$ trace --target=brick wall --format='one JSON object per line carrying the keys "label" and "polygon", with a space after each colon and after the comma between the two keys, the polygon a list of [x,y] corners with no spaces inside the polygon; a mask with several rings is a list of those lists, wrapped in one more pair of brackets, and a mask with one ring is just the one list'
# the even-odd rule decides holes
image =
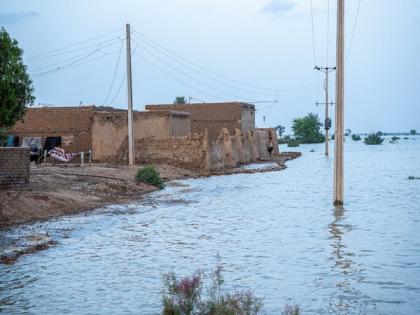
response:
{"label": "brick wall", "polygon": [[0,147],[0,189],[13,188],[21,187],[27,185],[29,182],[30,148],[4,148]]}
{"label": "brick wall", "polygon": [[94,108],[93,106],[86,106],[84,107],[53,107],[31,108],[26,111],[23,122],[17,122],[13,127],[8,130],[9,134],[21,137],[37,137],[62,136],[62,148],[68,152],[74,152],[87,151],[92,148],[92,137],[91,133]]}

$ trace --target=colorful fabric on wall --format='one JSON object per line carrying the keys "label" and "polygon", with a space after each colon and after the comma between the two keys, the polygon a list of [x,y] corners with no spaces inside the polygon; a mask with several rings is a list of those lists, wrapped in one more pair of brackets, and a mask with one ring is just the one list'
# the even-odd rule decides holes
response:
{"label": "colorful fabric on wall", "polygon": [[7,137],[6,146],[7,147],[13,147],[14,145],[14,141],[15,137],[10,135]]}
{"label": "colorful fabric on wall", "polygon": [[42,147],[42,141],[41,137],[23,137],[22,142],[22,147],[29,147],[31,148],[31,152],[38,152]]}
{"label": "colorful fabric on wall", "polygon": [[70,153],[64,153],[66,152],[62,149],[57,147],[49,151],[50,156],[53,157],[53,158],[63,162],[69,162],[78,154]]}

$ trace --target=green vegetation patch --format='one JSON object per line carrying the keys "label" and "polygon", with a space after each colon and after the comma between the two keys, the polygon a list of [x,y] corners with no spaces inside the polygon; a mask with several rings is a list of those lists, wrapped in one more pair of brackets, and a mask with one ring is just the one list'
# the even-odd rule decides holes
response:
{"label": "green vegetation patch", "polygon": [[364,143],[368,145],[380,145],[385,140],[381,137],[382,133],[378,132],[376,133],[372,133],[368,135],[368,136],[364,138]]}
{"label": "green vegetation patch", "polygon": [[152,165],[148,165],[141,168],[139,169],[135,177],[135,178],[137,182],[141,182],[149,184],[154,185],[162,189],[164,187],[164,183],[160,176],[160,174],[156,168]]}

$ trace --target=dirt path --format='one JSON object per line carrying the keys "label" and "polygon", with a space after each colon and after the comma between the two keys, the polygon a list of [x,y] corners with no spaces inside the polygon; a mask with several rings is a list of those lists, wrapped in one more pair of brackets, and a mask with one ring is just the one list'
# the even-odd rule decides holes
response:
{"label": "dirt path", "polygon": [[[29,221],[54,217],[97,208],[109,204],[141,200],[145,194],[157,190],[155,186],[142,183],[135,183],[134,178],[135,174],[141,166],[113,166],[97,164],[83,167],[75,165],[71,166],[60,165],[51,166],[31,166],[30,184],[27,188],[18,190],[9,190],[1,191],[0,206],[0,227]],[[242,173],[250,173],[281,170],[285,168],[285,161],[298,157],[301,154],[293,153],[283,153],[276,159],[277,165],[255,170],[237,168],[213,173],[213,175],[220,175]],[[189,170],[163,165],[156,165],[164,182],[178,179],[199,177],[200,175]]]}

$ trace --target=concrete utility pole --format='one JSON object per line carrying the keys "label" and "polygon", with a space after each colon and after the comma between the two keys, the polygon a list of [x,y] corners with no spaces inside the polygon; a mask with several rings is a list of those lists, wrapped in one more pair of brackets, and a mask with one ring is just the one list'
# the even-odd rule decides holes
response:
{"label": "concrete utility pole", "polygon": [[343,178],[344,174],[343,167],[343,147],[344,143],[343,139],[344,127],[344,14],[345,0],[337,0],[337,37],[336,60],[337,67],[336,78],[336,101],[335,124],[335,146],[334,169],[334,197],[333,195],[334,205],[339,206],[343,205],[344,199],[343,197],[344,193],[344,182]]}
{"label": "concrete utility pole", "polygon": [[134,163],[134,143],[133,122],[133,113],[132,90],[132,82],[131,59],[131,53],[130,30],[130,24],[126,24],[126,48],[127,70],[127,75],[128,109],[128,136],[129,164],[131,167]]}
{"label": "concrete utility pole", "polygon": [[329,103],[329,98],[328,100],[329,92],[329,73],[337,69],[335,68],[337,67],[323,67],[315,66],[316,70],[324,72],[326,74],[325,87],[325,103],[315,103],[318,104],[316,105],[325,104],[325,121],[324,125],[325,131],[325,155],[328,156],[329,154],[329,130],[331,127],[331,120],[329,117],[328,109],[328,105],[332,105],[334,103]]}

